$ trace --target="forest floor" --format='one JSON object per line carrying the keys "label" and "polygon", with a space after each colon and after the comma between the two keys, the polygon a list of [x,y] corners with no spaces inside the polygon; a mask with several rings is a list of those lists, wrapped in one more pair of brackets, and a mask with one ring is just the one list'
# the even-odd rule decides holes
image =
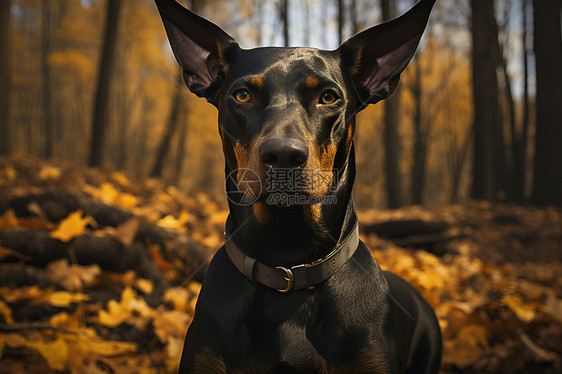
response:
{"label": "forest floor", "polygon": [[[0,373],[171,373],[177,370],[185,332],[191,320],[205,265],[222,243],[224,222],[228,213],[219,198],[200,193],[187,194],[156,180],[134,181],[120,174],[20,156],[0,159]],[[390,270],[410,281],[436,310],[444,338],[442,373],[561,373],[562,366],[562,209],[473,201],[443,207],[412,207],[391,211],[372,210],[359,212],[361,236],[383,269]]]}

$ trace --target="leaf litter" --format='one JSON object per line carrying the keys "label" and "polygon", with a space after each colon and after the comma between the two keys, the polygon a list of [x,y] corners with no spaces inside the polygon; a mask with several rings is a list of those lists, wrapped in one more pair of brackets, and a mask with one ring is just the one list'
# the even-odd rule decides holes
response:
{"label": "leaf litter", "polygon": [[[12,265],[25,276],[9,279],[0,275],[0,373],[164,373],[177,371],[185,333],[192,318],[201,283],[177,278],[178,261],[164,256],[162,243],[139,243],[137,234],[144,222],[150,222],[167,230],[184,233],[208,249],[209,257],[222,243],[224,222],[228,213],[222,197],[212,197],[202,193],[185,194],[156,180],[134,181],[120,173],[111,173],[19,156],[0,159],[0,233],[11,230],[28,229],[47,232],[52,241],[70,244],[68,255],[42,266],[30,256],[0,242],[0,266]],[[446,241],[415,247],[401,246],[372,234],[361,236],[383,269],[393,271],[413,284],[434,308],[442,330],[444,350],[441,373],[559,373],[562,369],[562,215],[561,209],[472,201],[443,207],[410,207],[394,211],[359,211],[361,224],[410,219],[446,222],[453,233]],[[142,244],[151,259],[170,282],[153,300],[159,285],[132,270],[109,271],[97,264],[79,265],[71,245],[85,235],[113,238],[125,248]],[[5,205],[13,198],[54,189],[64,189],[83,193],[106,204],[132,213],[133,217],[115,226],[101,226],[90,216],[77,209],[56,221],[51,221],[38,204],[30,204],[31,216],[18,216],[17,209]]]}

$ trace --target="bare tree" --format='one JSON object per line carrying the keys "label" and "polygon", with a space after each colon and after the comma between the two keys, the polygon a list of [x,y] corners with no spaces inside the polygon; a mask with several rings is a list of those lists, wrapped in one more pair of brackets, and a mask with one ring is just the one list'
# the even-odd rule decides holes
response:
{"label": "bare tree", "polygon": [[[400,140],[398,131],[399,123],[400,89],[399,86],[394,93],[385,101],[384,128],[385,164],[384,165],[385,169],[387,200],[388,208],[393,209],[399,208],[402,204],[402,185],[399,161],[400,153]],[[395,0],[381,0],[381,5],[384,22],[396,16],[396,4]]]}
{"label": "bare tree", "polygon": [[0,155],[6,155],[10,153],[10,139],[9,116],[10,70],[10,40],[9,36],[10,20],[10,10],[11,0],[6,0],[4,1],[0,1],[0,56],[0,97],[3,97],[0,101]]}
{"label": "bare tree", "polygon": [[498,64],[498,32],[494,9],[494,2],[490,0],[471,0],[472,10],[472,31],[473,51],[472,56],[473,72],[474,124],[474,149],[472,198],[494,200],[498,189],[496,173],[499,171],[497,165],[498,134],[501,127],[498,97],[498,85],[496,71]]}
{"label": "bare tree", "polygon": [[343,34],[345,15],[345,11],[344,0],[337,0],[338,12],[338,45],[343,43]]}
{"label": "bare tree", "polygon": [[179,69],[176,79],[176,85],[174,91],[173,100],[171,106],[171,108],[163,136],[156,153],[156,159],[154,164],[150,173],[150,177],[162,177],[163,167],[164,169],[164,163],[168,155],[172,137],[176,132],[178,125],[178,118],[180,109],[181,101],[183,95],[182,82],[183,73],[181,69]]}
{"label": "bare tree", "polygon": [[413,67],[415,73],[412,91],[415,106],[413,123],[414,127],[414,148],[411,175],[412,179],[411,186],[411,198],[413,204],[422,204],[422,200],[423,194],[428,143],[427,129],[423,122],[422,103],[422,76],[421,61],[416,60]]}
{"label": "bare tree", "polygon": [[280,14],[280,16],[283,28],[283,34],[284,46],[287,47],[290,45],[289,34],[289,19],[288,15],[289,5],[289,1],[287,0],[281,0],[280,9],[279,8]]}
{"label": "bare tree", "polygon": [[104,37],[104,41],[98,73],[98,81],[93,112],[93,129],[89,163],[90,166],[101,166],[104,152],[105,131],[107,126],[109,95],[110,91],[111,75],[114,63],[114,58],[116,46],[119,16],[121,5],[121,0],[107,0],[107,17]]}
{"label": "bare tree", "polygon": [[56,134],[54,125],[52,122],[52,109],[51,86],[51,70],[49,65],[48,58],[52,48],[52,30],[53,18],[50,0],[43,0],[42,5],[42,20],[41,43],[41,58],[42,80],[42,119],[44,138],[43,157],[48,158],[53,157],[53,148],[56,141]]}
{"label": "bare tree", "polygon": [[529,86],[528,81],[529,73],[527,43],[527,18],[528,0],[522,0],[522,61],[524,70],[523,73],[523,95],[522,99],[523,113],[521,124],[512,134],[513,150],[513,168],[511,178],[511,189],[510,198],[515,201],[523,201],[525,197],[525,189],[527,169],[526,167],[529,123]]}
{"label": "bare tree", "polygon": [[533,201],[538,204],[547,204],[562,205],[562,110],[560,109],[562,80],[562,44],[560,15],[562,3],[560,0],[533,0],[534,14],[534,48],[536,59],[537,89],[536,106],[537,113],[536,126],[536,138],[534,172]]}

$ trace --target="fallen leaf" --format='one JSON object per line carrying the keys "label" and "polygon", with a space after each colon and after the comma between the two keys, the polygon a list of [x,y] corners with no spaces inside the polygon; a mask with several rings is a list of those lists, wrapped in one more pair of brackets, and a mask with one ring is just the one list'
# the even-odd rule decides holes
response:
{"label": "fallen leaf", "polygon": [[187,311],[187,304],[190,297],[190,292],[186,288],[180,287],[175,287],[167,289],[163,297],[163,301],[168,302],[172,304],[175,310],[182,311]]}
{"label": "fallen leaf", "polygon": [[[12,324],[13,322],[12,311],[11,309],[4,301],[0,300],[0,315],[5,323],[8,324]],[[1,353],[0,356],[1,358]]]}
{"label": "fallen leaf", "polygon": [[166,358],[165,362],[166,368],[168,372],[177,372],[178,370],[181,357],[183,349],[183,339],[175,337],[171,337],[168,341],[166,348]]}
{"label": "fallen leaf", "polygon": [[483,325],[470,324],[460,329],[454,338],[449,340],[445,340],[444,345],[443,363],[452,364],[462,369],[475,363],[485,354],[488,347],[488,334],[486,329]]}
{"label": "fallen leaf", "polygon": [[75,338],[77,344],[83,351],[104,356],[114,356],[136,351],[137,346],[134,343],[104,340],[102,340],[96,337],[91,337],[84,335],[76,335]]}
{"label": "fallen leaf", "polygon": [[519,320],[525,323],[529,323],[534,320],[537,314],[536,312],[536,308],[534,304],[528,304],[523,301],[521,295],[517,294],[507,294],[502,297],[502,302],[512,310],[517,316]]}
{"label": "fallen leaf", "polygon": [[46,268],[49,279],[55,283],[59,284],[69,291],[78,291],[82,290],[84,286],[91,284],[101,273],[101,268],[96,264],[87,266],[75,265],[70,265],[66,259],[61,259],[56,261],[51,262]]}
{"label": "fallen leaf", "polygon": [[133,242],[136,236],[139,227],[140,221],[138,217],[134,217],[130,219],[117,226],[115,232],[114,237],[122,243],[126,247],[130,246]]}
{"label": "fallen leaf", "polygon": [[89,300],[89,295],[85,294],[78,293],[74,293],[63,291],[57,291],[51,293],[48,298],[48,303],[53,306],[60,307],[68,307],[71,303],[75,303]]}
{"label": "fallen leaf", "polygon": [[62,173],[60,168],[49,165],[44,165],[40,170],[38,176],[39,180],[54,180],[59,179]]}
{"label": "fallen leaf", "polygon": [[0,230],[16,227],[18,226],[18,220],[16,215],[13,209],[9,209],[4,212],[4,214],[0,216]]}
{"label": "fallen leaf", "polygon": [[63,242],[67,242],[83,234],[87,225],[91,222],[92,218],[89,216],[83,217],[83,212],[79,210],[71,213],[67,217],[60,222],[58,227],[55,231],[51,232],[51,237],[55,239],[59,240]]}
{"label": "fallen leaf", "polygon": [[545,306],[547,311],[550,315],[550,316],[556,320],[560,323],[562,323],[562,299],[558,298],[552,294],[549,294],[546,301]]}
{"label": "fallen leaf", "polygon": [[37,201],[33,201],[27,205],[27,210],[35,215],[40,218],[47,221],[48,219],[46,214]]}
{"label": "fallen leaf", "polygon": [[150,280],[140,278],[135,280],[135,288],[148,295],[151,294],[154,288],[153,282]]}
{"label": "fallen leaf", "polygon": [[190,318],[187,313],[175,310],[174,310],[155,313],[153,320],[154,334],[159,338],[160,342],[165,343],[172,337],[183,338],[188,326]]}
{"label": "fallen leaf", "polygon": [[16,171],[13,167],[9,166],[5,166],[4,168],[0,170],[0,180],[3,180],[7,182],[10,182],[16,179],[17,175]]}
{"label": "fallen leaf", "polygon": [[158,244],[148,245],[147,250],[150,256],[157,267],[164,271],[169,271],[169,270],[173,269],[173,265],[164,259],[160,252],[160,248],[159,248]]}
{"label": "fallen leaf", "polygon": [[40,353],[43,358],[44,358],[51,369],[61,371],[65,369],[67,363],[68,357],[68,345],[66,341],[61,337],[57,337],[55,341],[50,342],[36,341],[28,341],[27,346],[34,349]]}
{"label": "fallen leaf", "polygon": [[15,289],[4,287],[0,287],[0,296],[9,304],[14,304],[29,301],[39,300],[44,303],[46,293],[47,294],[53,291],[50,289],[40,289],[36,286],[31,286],[29,287],[23,287]]}
{"label": "fallen leaf", "polygon": [[159,220],[157,221],[157,225],[164,228],[174,229],[178,230],[182,230],[185,228],[185,224],[188,222],[189,216],[188,212],[186,210],[182,210],[179,217],[177,219],[172,215],[167,215]]}
{"label": "fallen leaf", "polygon": [[98,313],[98,322],[103,325],[109,327],[114,327],[118,326],[124,322],[132,322],[133,313],[140,318],[147,320],[152,317],[154,310],[147,305],[145,300],[137,298],[135,292],[128,285],[123,291],[121,295],[121,299],[118,303],[116,300],[109,300],[107,306],[107,310],[100,310]]}

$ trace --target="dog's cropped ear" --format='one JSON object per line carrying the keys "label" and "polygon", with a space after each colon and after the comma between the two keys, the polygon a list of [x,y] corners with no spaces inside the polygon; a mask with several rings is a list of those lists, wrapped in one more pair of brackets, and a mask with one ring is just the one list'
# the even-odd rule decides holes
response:
{"label": "dog's cropped ear", "polygon": [[398,83],[400,75],[414,55],[419,42],[427,23],[432,7],[436,0],[420,0],[412,9],[402,16],[389,22],[373,27],[362,32],[349,39],[338,48],[344,67],[350,71],[353,77],[360,102],[359,109],[387,98],[395,89]]}
{"label": "dog's cropped ear", "polygon": [[210,102],[216,105],[216,100],[221,81],[228,66],[226,55],[234,48],[239,48],[235,40],[214,24],[186,9],[174,0],[155,0],[169,39],[174,54],[179,64],[183,69],[183,77],[188,88],[199,97],[204,97]]}

